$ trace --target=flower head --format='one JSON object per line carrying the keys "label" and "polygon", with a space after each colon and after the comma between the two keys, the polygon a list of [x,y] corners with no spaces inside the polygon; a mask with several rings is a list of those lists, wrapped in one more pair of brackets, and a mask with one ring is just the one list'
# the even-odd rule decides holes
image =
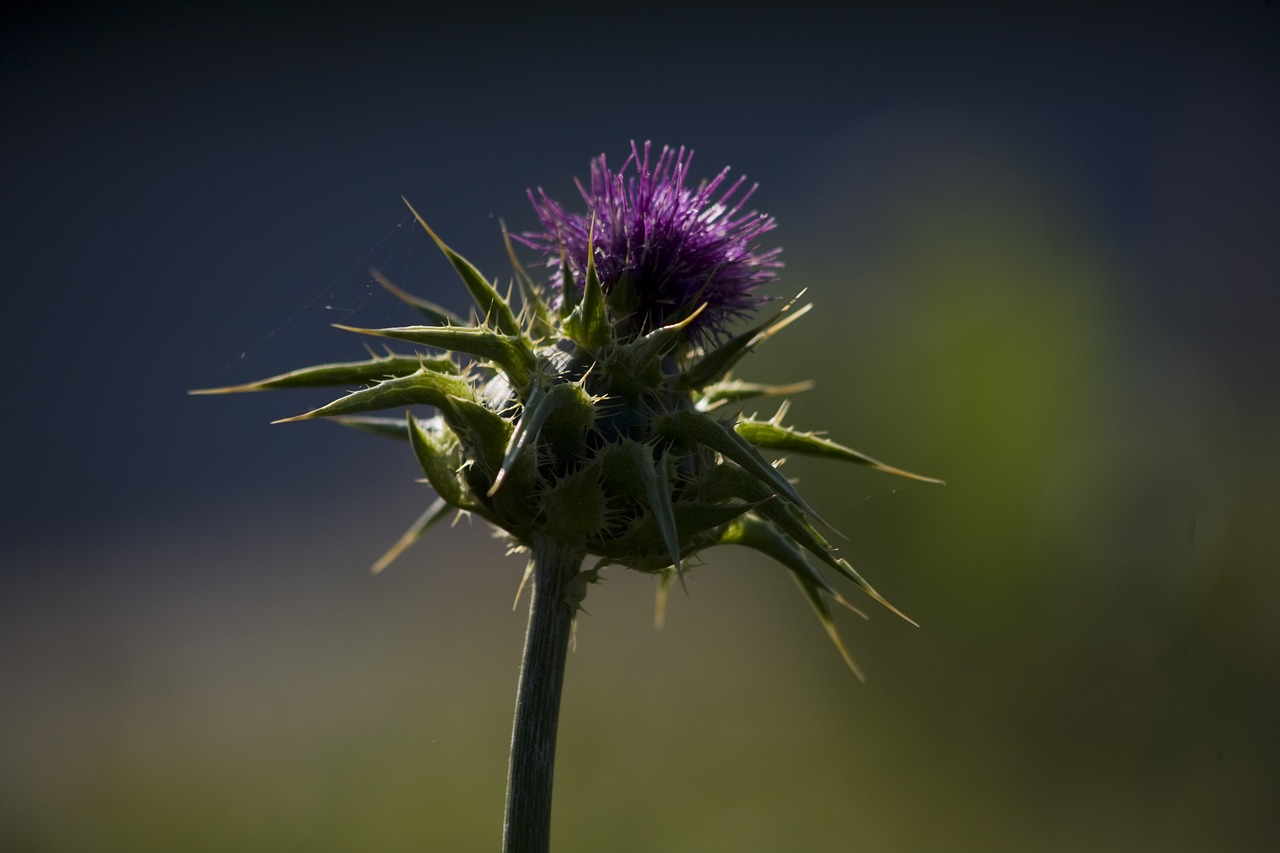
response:
{"label": "flower head", "polygon": [[[379,355],[365,361],[318,365],[217,392],[328,385],[358,389],[287,421],[322,418],[407,440],[437,498],[410,531],[377,564],[382,567],[453,509],[480,516],[530,550],[548,542],[579,559],[590,553],[606,564],[660,574],[664,590],[703,550],[720,545],[746,546],[771,557],[790,572],[851,667],[853,663],[836,635],[829,602],[847,604],[806,553],[883,603],[883,599],[831,546],[816,526],[818,515],[763,452],[811,454],[923,480],[823,437],[784,425],[785,401],[768,420],[742,414],[744,401],[790,395],[809,384],[771,386],[729,378],[738,361],[807,310],[792,300],[770,317],[729,337],[724,326],[764,301],[756,289],[776,276],[778,249],[758,250],[756,240],[775,226],[771,217],[741,212],[752,191],[739,195],[741,178],[725,188],[727,170],[692,190],[685,186],[691,155],[665,147],[652,164],[648,143],[613,173],[602,156],[593,161],[591,189],[582,189],[589,213],[572,215],[544,194],[533,200],[546,230],[522,240],[551,254],[558,271],[548,293],[510,252],[523,306],[515,306],[478,269],[447,246],[415,211],[414,216],[445,255],[476,303],[471,322],[405,292],[375,272],[376,279],[427,318],[427,325],[349,331],[404,341],[427,350]],[[370,416],[385,409],[404,417]]]}
{"label": "flower head", "polygon": [[691,340],[720,337],[729,321],[744,317],[764,300],[757,288],[775,279],[780,248],[761,250],[756,241],[777,226],[773,217],[742,209],[754,192],[755,185],[738,194],[746,180],[742,176],[727,184],[729,168],[692,189],[686,184],[694,152],[664,146],[654,163],[649,141],[640,150],[633,141],[630,155],[616,172],[610,170],[603,154],[591,161],[590,189],[577,183],[588,212],[571,213],[541,190],[528,193],[545,231],[523,234],[524,243],[547,253],[554,293],[564,299],[566,266],[572,279],[567,285],[580,289],[586,273],[589,246],[604,290],[621,323],[635,336],[686,318],[703,305],[705,309],[686,329]]}

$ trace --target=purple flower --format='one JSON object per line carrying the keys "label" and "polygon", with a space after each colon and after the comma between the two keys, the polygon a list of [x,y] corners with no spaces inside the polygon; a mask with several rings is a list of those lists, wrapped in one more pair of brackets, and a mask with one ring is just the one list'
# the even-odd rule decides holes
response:
{"label": "purple flower", "polygon": [[741,210],[756,189],[754,185],[734,200],[745,180],[742,176],[725,188],[729,168],[691,190],[685,185],[693,152],[664,146],[655,163],[651,163],[651,144],[646,141],[641,152],[633,141],[630,155],[617,172],[609,171],[604,154],[592,161],[590,190],[577,183],[588,213],[571,213],[541,190],[528,193],[545,231],[523,234],[524,244],[547,253],[554,301],[563,303],[562,256],[568,263],[576,289],[581,292],[587,265],[588,241],[593,241],[595,265],[621,338],[637,335],[683,319],[705,303],[706,307],[687,330],[691,341],[719,337],[731,321],[746,316],[765,300],[756,290],[776,277],[780,247],[761,251],[756,241],[777,225],[771,216]]}

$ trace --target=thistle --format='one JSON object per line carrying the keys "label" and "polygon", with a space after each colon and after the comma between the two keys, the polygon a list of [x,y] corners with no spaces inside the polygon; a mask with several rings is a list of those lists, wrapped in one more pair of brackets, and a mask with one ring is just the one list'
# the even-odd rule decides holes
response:
{"label": "thistle", "polygon": [[[741,414],[743,403],[805,391],[810,384],[766,385],[731,378],[739,360],[809,310],[794,298],[742,332],[730,328],[766,303],[758,288],[777,277],[779,248],[760,249],[759,240],[775,228],[774,218],[743,209],[755,190],[728,178],[728,169],[693,188],[687,184],[692,152],[663,148],[654,161],[648,142],[613,172],[602,155],[592,162],[590,186],[579,186],[587,212],[570,212],[543,192],[529,193],[543,229],[514,239],[542,253],[551,272],[545,284],[534,280],[517,256],[504,225],[503,234],[520,299],[519,308],[468,261],[451,250],[410,205],[414,217],[450,262],[477,306],[469,321],[409,294],[374,270],[378,282],[425,317],[424,325],[377,329],[338,328],[417,345],[425,350],[307,368],[242,385],[197,394],[321,386],[356,387],[330,404],[276,423],[320,418],[407,440],[437,498],[405,535],[373,567],[380,570],[453,511],[478,515],[509,536],[514,549],[531,553],[524,580],[533,579],[531,614],[517,703],[504,850],[548,849],[552,758],[565,656],[575,614],[601,569],[614,565],[658,575],[658,623],[668,588],[711,546],[733,544],[761,551],[789,571],[850,670],[863,677],[836,631],[830,603],[854,609],[810,560],[814,558],[902,617],[829,545],[821,518],[761,451],[810,454],[933,483],[820,436],[785,425],[785,398],[767,420]],[[370,415],[385,410],[405,411],[403,418]],[[597,559],[590,571],[581,568],[587,554]]]}

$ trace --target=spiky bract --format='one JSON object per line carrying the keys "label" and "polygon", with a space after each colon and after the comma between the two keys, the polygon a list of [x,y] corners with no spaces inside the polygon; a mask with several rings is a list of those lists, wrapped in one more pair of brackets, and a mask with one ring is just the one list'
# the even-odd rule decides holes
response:
{"label": "spiky bract", "polygon": [[[455,268],[479,309],[469,323],[376,277],[428,319],[429,325],[348,331],[397,339],[453,354],[385,355],[362,362],[314,367],[219,391],[243,391],[310,385],[362,386],[328,404],[287,421],[322,418],[407,439],[438,499],[376,566],[380,569],[452,509],[479,515],[527,547],[539,536],[612,564],[661,575],[660,596],[693,556],[716,544],[738,544],[768,555],[789,569],[852,669],[857,670],[835,632],[828,601],[846,602],[805,556],[807,552],[889,606],[831,547],[814,525],[815,513],[759,449],[815,454],[906,474],[819,436],[782,425],[785,404],[768,422],[740,416],[738,404],[747,399],[785,395],[808,386],[763,386],[727,378],[741,356],[805,312],[792,300],[761,323],[725,340],[704,333],[754,305],[753,285],[772,276],[776,252],[753,254],[747,243],[773,224],[737,216],[740,205],[723,209],[736,184],[714,206],[706,204],[725,175],[691,193],[682,187],[689,160],[666,149],[650,173],[647,144],[643,157],[632,151],[641,176],[627,187],[598,160],[589,199],[600,227],[601,248],[591,252],[588,220],[566,214],[544,198],[539,208],[547,227],[556,226],[569,260],[553,287],[564,287],[560,298],[549,297],[510,254],[524,306],[518,313],[474,266],[454,252],[413,212]],[[616,298],[626,277],[638,310]],[[388,408],[407,412],[403,419],[368,415]],[[656,270],[652,255],[675,259],[670,269]],[[413,414],[422,405],[435,413]]]}

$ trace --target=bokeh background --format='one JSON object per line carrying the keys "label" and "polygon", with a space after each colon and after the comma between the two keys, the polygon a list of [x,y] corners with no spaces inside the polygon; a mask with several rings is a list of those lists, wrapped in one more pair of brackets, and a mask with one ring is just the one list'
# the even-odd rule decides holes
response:
{"label": "bokeh background", "polygon": [[949,484],[945,489],[793,459],[787,466],[813,504],[849,537],[844,553],[922,629],[880,610],[839,623],[870,682],[850,676],[783,572],[730,549],[712,554],[654,632],[651,579],[612,570],[590,596],[568,672],[557,775],[554,848],[560,851],[1259,851],[1280,849],[1280,535],[1280,345],[1280,7],[1263,1],[959,13],[943,4],[837,12],[797,3],[767,16],[741,4],[508,9],[94,6],[33,6],[6,13],[0,47],[5,392],[0,570],[0,849],[16,851],[497,850],[511,712],[525,614],[510,607],[523,566],[478,524],[440,530],[378,578],[366,569],[430,501],[406,449],[324,424],[267,425],[323,401],[323,394],[187,397],[185,391],[362,355],[362,342],[329,327],[412,322],[367,276],[371,265],[457,311],[466,294],[406,214],[404,193],[452,244],[492,274],[506,274],[497,223],[534,227],[524,189],[540,186],[566,200],[598,152],[620,163],[632,139],[693,146],[703,176],[727,164],[761,183],[754,203],[776,216],[787,265],[778,296],[804,289],[819,308],[743,365],[749,379],[818,382],[793,404],[792,421]]}

